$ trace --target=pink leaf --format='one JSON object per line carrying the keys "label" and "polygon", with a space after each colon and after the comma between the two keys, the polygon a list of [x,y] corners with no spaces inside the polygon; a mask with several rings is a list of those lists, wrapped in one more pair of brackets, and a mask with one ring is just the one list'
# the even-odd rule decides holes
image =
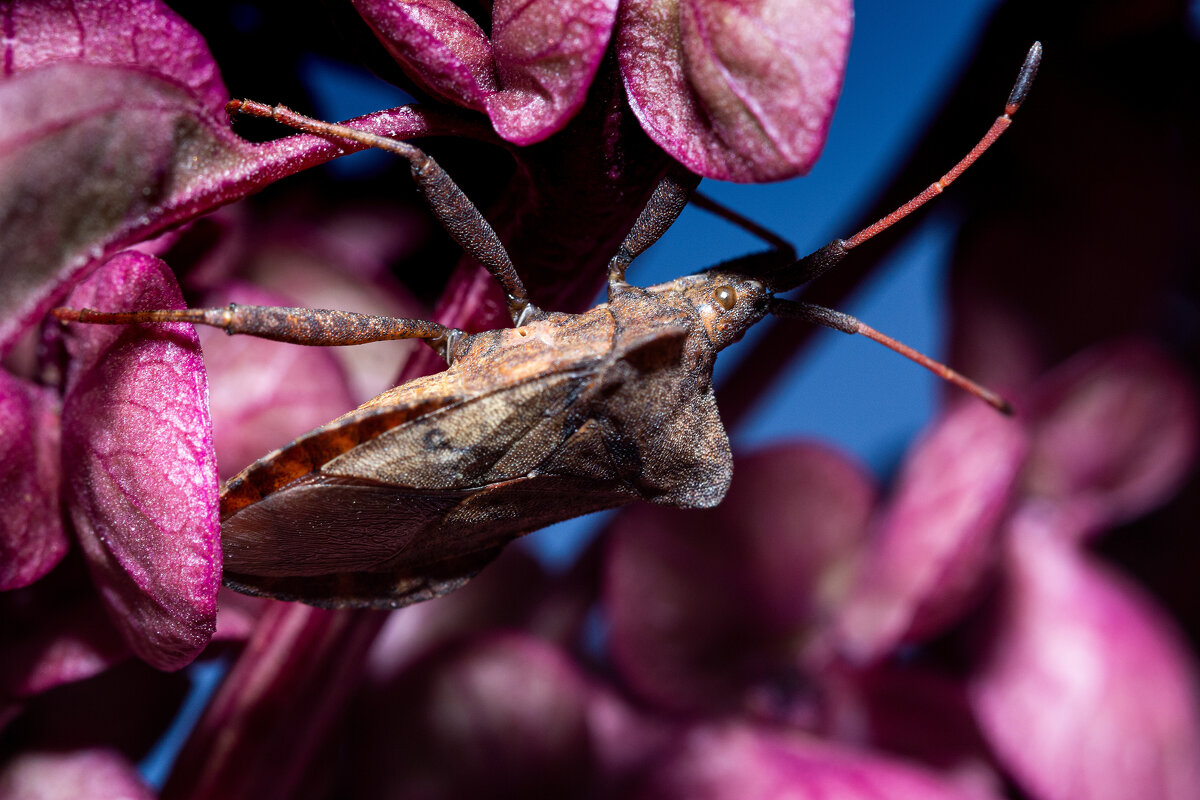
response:
{"label": "pink leaf", "polygon": [[617,37],[619,61],[630,103],[647,134],[672,156],[702,176],[746,182],[777,180],[805,173],[820,153],[840,89],[850,38],[852,14],[850,0],[629,0],[622,4]]}
{"label": "pink leaf", "polygon": [[509,797],[568,797],[577,786],[590,784],[591,752],[588,711],[591,688],[576,665],[554,647],[525,634],[496,634],[452,642],[404,672],[386,692],[371,693],[364,699],[367,710],[352,752],[356,760],[351,773],[358,784],[348,792],[353,796],[453,798],[492,794],[499,785]]}
{"label": "pink leaf", "polygon": [[995,534],[1012,497],[1028,445],[1023,428],[980,403],[963,403],[940,420],[907,457],[894,495],[868,547],[854,587],[838,614],[837,635],[840,650],[856,662],[875,661],[903,642],[916,641],[937,632],[964,614],[994,553]]}
{"label": "pink leaf", "polygon": [[0,595],[0,615],[5,621],[0,637],[0,695],[18,698],[30,697],[62,685],[88,679],[129,658],[131,653],[107,617],[79,559],[69,558],[46,578],[29,587]]}
{"label": "pink leaf", "polygon": [[[22,333],[107,256],[288,175],[360,148],[305,135],[256,146],[233,135],[220,104],[225,91],[200,36],[160,3],[127,3],[86,2],[70,4],[80,15],[55,12],[50,4],[7,4],[0,7],[11,27],[4,29],[12,61],[0,84],[0,210],[10,233],[0,241],[0,353],[10,349]],[[488,135],[486,127],[442,113],[397,109],[354,121],[360,127],[384,135],[417,135],[437,129]],[[131,32],[114,38],[112,30]]]}
{"label": "pink leaf", "polygon": [[1196,690],[1194,664],[1185,646],[1162,612],[1143,593],[1077,550],[1071,529],[1087,522],[1070,518],[1048,504],[1030,504],[1013,519],[1008,554],[1008,578],[996,610],[997,622],[985,659],[973,676],[971,697],[980,725],[1006,769],[1038,800],[1139,800],[1147,798],[1182,800],[1200,797],[1200,698]]}
{"label": "pink leaf", "polygon": [[169,222],[161,206],[188,198],[210,170],[228,169],[230,160],[252,148],[229,134],[222,110],[225,89],[201,36],[161,3],[129,0],[111,3],[83,0],[71,4],[5,3],[0,9],[5,25],[5,69],[0,84],[0,210],[11,233],[0,244],[0,349],[5,349],[106,251],[136,239],[134,231],[159,230]]}
{"label": "pink leaf", "polygon": [[353,0],[356,9],[391,55],[410,77],[426,90],[437,97],[464,107],[483,110],[484,97],[496,90],[492,46],[487,36],[467,13],[447,0]]}
{"label": "pink leaf", "polygon": [[612,624],[611,643],[613,660],[623,676],[640,695],[668,708],[680,710],[737,708],[751,695],[769,694],[776,680],[797,670],[800,645],[840,595],[849,559],[861,542],[873,504],[875,490],[861,468],[835,451],[809,444],[794,444],[738,460],[729,494],[721,505],[710,511],[678,512],[643,506],[622,517],[613,533],[605,574],[604,603]]}
{"label": "pink leaf", "polygon": [[209,113],[218,118],[228,95],[216,65],[201,35],[159,0],[75,0],[69,4],[5,2],[0,4],[5,34],[4,78],[57,61],[73,61],[96,65],[119,66],[135,68],[185,87]]}
{"label": "pink leaf", "polygon": [[1127,340],[1090,349],[1046,377],[1038,386],[1038,395],[1029,411],[1034,421],[1033,448],[1025,481],[1027,490],[1034,495],[1077,504],[1090,510],[1092,532],[1138,517],[1159,505],[1177,491],[1195,460],[1200,429],[1200,411],[1194,386],[1174,361],[1149,342]]}
{"label": "pink leaf", "polygon": [[68,544],[61,523],[59,460],[59,400],[52,391],[21,380],[0,369],[0,503],[7,511],[0,519],[0,591],[15,589],[33,583],[55,566],[66,552]]}
{"label": "pink leaf", "polygon": [[[72,359],[67,378],[63,412],[63,448],[68,508],[103,601],[131,648],[152,666],[173,670],[189,663],[208,641],[215,627],[216,595],[221,578],[216,466],[207,403],[207,383],[195,331],[188,325],[106,326],[70,325],[67,346]],[[72,306],[111,310],[183,307],[182,298],[169,270],[159,259],[131,251],[114,258],[70,296]]]}
{"label": "pink leaf", "polygon": [[493,7],[492,34],[500,91],[486,97],[485,106],[495,128],[504,139],[519,145],[533,144],[560,130],[581,108],[608,44],[617,14],[617,0],[537,0],[519,2],[515,0],[499,0]]}
{"label": "pink leaf", "polygon": [[49,751],[19,753],[0,769],[0,800],[111,800],[116,797],[125,800],[153,800],[154,794],[141,780],[133,764],[117,751],[106,749],[82,749],[63,752]]}
{"label": "pink leaf", "polygon": [[778,798],[836,798],[840,800],[984,800],[992,795],[962,790],[915,766],[801,737],[730,724],[702,726],[692,730],[674,756],[663,760],[632,796],[637,799],[674,800],[774,800]]}

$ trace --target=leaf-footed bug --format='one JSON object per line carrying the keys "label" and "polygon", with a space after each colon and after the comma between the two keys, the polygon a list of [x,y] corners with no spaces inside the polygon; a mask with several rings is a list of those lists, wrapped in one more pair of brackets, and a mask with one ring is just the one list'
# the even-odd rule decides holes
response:
{"label": "leaf-footed bug", "polygon": [[[932,199],[978,158],[1005,129],[1027,94],[1040,62],[1041,45],[1032,45],[1001,115],[971,151],[940,179],[897,210],[846,240],[838,239],[798,261],[783,240],[701,197],[691,198],[699,179],[680,168],[662,180],[608,267],[609,302],[577,315],[542,311],[533,305],[510,259],[490,225],[433,159],[409,144],[249,101],[230,101],[228,112],[267,117],[303,131],[357,142],[403,156],[434,214],[458,244],[489,271],[504,291],[514,327],[470,334],[429,321],[380,317],[338,311],[247,306],[115,313],[58,308],[52,313],[61,320],[108,324],[184,321],[291,343],[326,346],[420,337],[448,360],[448,370],[401,384],[251,465],[227,483],[220,494],[225,584],[239,591],[328,607],[399,607],[443,594],[467,582],[513,538],[557,521],[641,499],[681,507],[710,507],[722,501],[733,473],[729,443],[713,397],[712,372],[716,355],[767,314],[803,319],[882,342],[1007,414],[1003,398],[838,310],[773,296],[816,279],[858,246]],[[773,249],[643,289],[625,282],[626,267],[668,229],[690,198],[764,239]]]}

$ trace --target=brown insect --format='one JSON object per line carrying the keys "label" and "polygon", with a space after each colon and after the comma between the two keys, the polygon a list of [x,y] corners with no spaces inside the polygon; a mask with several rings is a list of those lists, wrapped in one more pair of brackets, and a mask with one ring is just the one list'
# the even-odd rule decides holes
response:
{"label": "brown insect", "polygon": [[731,449],[715,403],[711,377],[716,355],[767,314],[795,317],[878,340],[1005,412],[1003,399],[840,311],[772,296],[812,280],[836,264],[852,249],[921,206],[957,177],[1005,130],[1031,85],[1042,50],[1033,44],[1004,109],[980,142],[940,180],[890,215],[846,240],[837,240],[797,262],[775,241],[774,259],[757,255],[644,289],[625,282],[626,266],[665,232],[688,201],[698,179],[681,171],[663,180],[609,265],[609,301],[581,315],[546,312],[534,307],[494,230],[433,160],[411,144],[303,117],[283,107],[233,100],[227,110],[275,119],[300,130],[381,148],[406,158],[429,205],[453,238],[491,272],[506,294],[514,327],[471,334],[426,321],[377,317],[338,311],[239,306],[223,308],[119,313],[55,309],[61,320],[111,324],[184,321],[277,340],[310,345],[348,345],[389,339],[422,338],[448,360],[448,370],[404,383],[259,460],[228,482],[220,494],[225,584],[242,592],[329,607],[398,607],[434,597],[463,585],[517,536],[564,519],[638,500],[687,508],[710,507],[722,501],[732,477]]}

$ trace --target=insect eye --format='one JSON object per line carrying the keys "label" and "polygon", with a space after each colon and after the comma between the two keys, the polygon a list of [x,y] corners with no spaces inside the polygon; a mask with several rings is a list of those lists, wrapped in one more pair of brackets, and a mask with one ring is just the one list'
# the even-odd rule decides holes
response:
{"label": "insect eye", "polygon": [[737,294],[734,288],[728,285],[721,285],[714,289],[712,294],[714,301],[725,310],[730,310],[737,304]]}

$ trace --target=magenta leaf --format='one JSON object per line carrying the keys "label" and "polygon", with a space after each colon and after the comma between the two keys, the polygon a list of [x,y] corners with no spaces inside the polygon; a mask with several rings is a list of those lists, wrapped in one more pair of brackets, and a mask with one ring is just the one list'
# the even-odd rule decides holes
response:
{"label": "magenta leaf", "polygon": [[129,658],[131,653],[107,617],[89,581],[80,559],[70,558],[46,578],[26,588],[0,595],[0,615],[5,621],[0,637],[0,697],[28,698],[62,685],[88,679]]}
{"label": "magenta leaf", "polygon": [[973,676],[971,697],[980,725],[1002,763],[1028,792],[1039,800],[1132,800],[1151,797],[1171,800],[1200,797],[1200,707],[1194,664],[1185,645],[1162,612],[1143,593],[1077,549],[1071,531],[1081,520],[1062,519],[1062,510],[1047,502],[1026,506],[1013,520],[1007,563],[1008,575],[985,658]]}
{"label": "magenta leaf", "polygon": [[[189,325],[106,326],[71,324],[66,341],[72,360],[67,377],[63,409],[63,454],[66,502],[95,582],[110,614],[133,651],[153,666],[171,670],[189,663],[207,643],[215,627],[216,595],[221,579],[216,465],[207,405],[207,383],[196,335]],[[182,297],[167,266],[154,257],[132,251],[115,257],[70,296],[72,306],[114,310],[183,307]]]}
{"label": "magenta leaf", "polygon": [[583,105],[610,38],[617,13],[618,0],[499,0],[493,6],[492,39],[501,90],[486,97],[486,109],[500,137],[519,145],[533,144],[560,130]]}
{"label": "magenta leaf", "polygon": [[354,731],[360,738],[349,751],[356,760],[350,774],[358,784],[348,792],[351,796],[449,798],[494,794],[499,785],[507,797],[568,797],[578,786],[589,785],[593,764],[588,715],[591,688],[576,665],[555,647],[526,634],[495,634],[463,640],[438,650],[404,673],[387,689],[364,696],[362,722]]}
{"label": "magenta leaf", "polygon": [[830,716],[834,723],[829,735],[861,748],[871,747],[926,765],[963,788],[992,791],[1002,786],[1004,781],[976,724],[962,682],[939,672],[912,664],[890,662],[875,669],[858,672],[853,677],[855,691],[844,693],[856,706],[838,709]]}
{"label": "magenta leaf", "polygon": [[0,2],[5,34],[5,78],[56,61],[73,61],[96,65],[121,66],[139,69],[185,87],[197,100],[200,106],[218,115],[228,96],[217,68],[201,35],[159,0],[75,0],[69,4]]}
{"label": "magenta leaf", "polygon": [[0,116],[5,144],[0,153],[0,208],[16,234],[4,237],[0,249],[5,268],[0,274],[0,343],[9,347],[20,331],[43,313],[68,284],[81,276],[109,247],[135,238],[134,232],[162,226],[162,205],[187,193],[204,171],[195,169],[197,158],[207,168],[234,154],[229,131],[218,131],[212,119],[182,87],[138,70],[73,62],[56,62],[0,81]]}
{"label": "magenta leaf", "polygon": [[0,519],[0,591],[15,589],[33,583],[55,566],[66,552],[68,544],[61,522],[59,462],[59,401],[54,392],[15,377],[0,368],[0,504],[7,511]]}
{"label": "magenta leaf", "polygon": [[1033,448],[1025,482],[1030,494],[1087,507],[1092,515],[1090,531],[1100,530],[1140,516],[1172,496],[1184,481],[1196,456],[1200,426],[1200,413],[1195,388],[1179,366],[1166,354],[1148,342],[1134,340],[1113,343],[1088,350],[1047,376],[1037,387],[1039,393],[1029,412],[1034,421]]}
{"label": "magenta leaf", "polygon": [[46,750],[19,753],[0,768],[0,800],[110,800],[115,797],[124,800],[153,800],[155,795],[141,780],[134,765],[116,750],[97,748],[65,751]]}
{"label": "magenta leaf", "polygon": [[409,77],[434,96],[464,107],[483,110],[485,96],[497,89],[491,43],[486,34],[467,13],[448,0],[353,0],[354,7],[372,29],[380,41]]}
{"label": "magenta leaf", "polygon": [[[0,212],[10,233],[0,240],[0,352],[4,352],[72,286],[109,255],[267,185],[281,177],[362,147],[336,144],[312,135],[292,137],[256,146],[232,134],[222,108],[224,92],[214,64],[199,35],[160,3],[129,4],[129,17],[122,16],[123,4],[74,3],[81,15],[50,12],[47,3],[0,6],[12,26],[4,31],[13,59],[0,83]],[[442,113],[397,109],[354,122],[382,135],[417,135],[438,129],[490,135],[483,126]],[[105,30],[87,29],[92,22]]]}
{"label": "magenta leaf", "polygon": [[807,172],[821,150],[840,89],[853,24],[850,0],[668,0],[627,0],[622,3],[617,38],[619,60],[630,104],[646,132],[657,144],[690,169],[706,177],[745,182],[779,180]]}
{"label": "magenta leaf", "polygon": [[450,641],[496,629],[527,630],[536,611],[548,592],[548,580],[539,563],[523,548],[511,547],[504,550],[498,559],[463,588],[447,595],[405,608],[402,613],[391,614],[368,654],[366,672],[367,680],[378,686],[393,680],[416,660]]}
{"label": "magenta leaf", "polygon": [[995,535],[1013,494],[1028,446],[1023,427],[980,403],[963,403],[940,420],[909,455],[901,473],[897,489],[869,544],[853,588],[839,612],[836,626],[839,650],[857,664],[884,657],[899,644],[924,639],[965,614],[984,572],[993,561]]}
{"label": "magenta leaf", "polygon": [[801,737],[740,725],[703,725],[691,731],[675,753],[660,763],[632,796],[638,800],[774,800],[778,798],[834,798],[846,800],[986,800],[995,796],[985,792],[963,790],[915,766]]}
{"label": "magenta leaf", "polygon": [[771,697],[774,685],[791,683],[800,661],[799,647],[835,603],[847,565],[859,547],[874,503],[874,488],[862,469],[837,452],[811,444],[793,444],[738,460],[729,494],[720,506],[710,511],[677,512],[642,506],[623,516],[613,531],[606,568],[603,602],[610,616],[612,659],[625,679],[641,696],[672,710],[731,710],[749,703],[767,715],[790,713],[787,708],[761,708],[761,697]]}
{"label": "magenta leaf", "polygon": [[208,168],[222,169],[242,144],[228,132],[222,108],[226,92],[201,36],[160,2],[82,0],[71,4],[5,3],[0,9],[5,26],[5,68],[0,83],[0,208],[11,232],[0,247],[4,268],[0,275],[0,349],[8,348],[20,330],[43,313],[65,282],[74,282],[105,250],[134,239],[133,230],[163,226],[161,205],[186,195]]}

